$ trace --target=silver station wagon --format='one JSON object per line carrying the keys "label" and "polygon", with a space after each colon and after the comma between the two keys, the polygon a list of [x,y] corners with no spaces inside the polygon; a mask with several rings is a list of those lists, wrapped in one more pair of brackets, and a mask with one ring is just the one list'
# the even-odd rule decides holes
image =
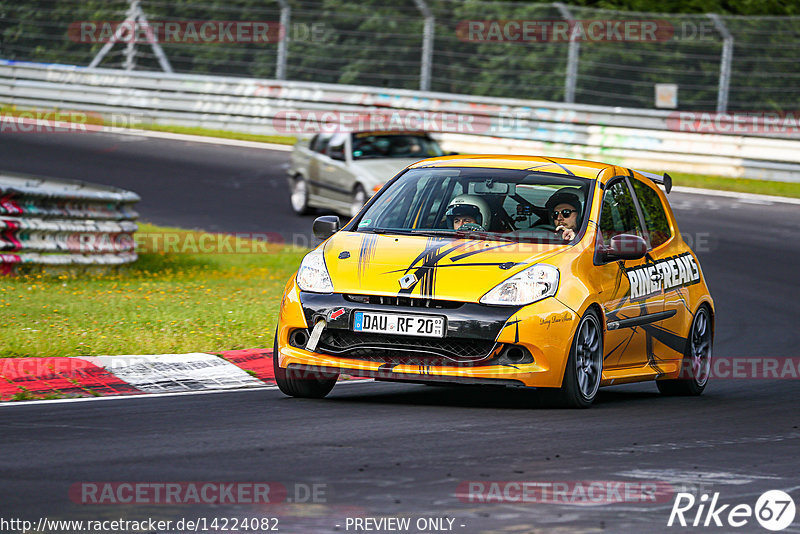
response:
{"label": "silver station wagon", "polygon": [[356,215],[364,204],[388,181],[407,166],[423,159],[445,155],[439,144],[426,133],[418,132],[387,132],[363,131],[359,132],[321,133],[309,139],[304,139],[297,142],[291,155],[291,163],[288,170],[292,209],[298,214],[303,215],[313,212],[314,208],[329,209],[349,218]]}

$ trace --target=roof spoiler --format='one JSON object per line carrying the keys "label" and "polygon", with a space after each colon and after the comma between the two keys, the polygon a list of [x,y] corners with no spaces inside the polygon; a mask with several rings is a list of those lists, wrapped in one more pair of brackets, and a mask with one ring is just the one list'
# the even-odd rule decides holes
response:
{"label": "roof spoiler", "polygon": [[640,171],[636,170],[636,172],[651,180],[655,183],[663,185],[666,193],[670,193],[672,186],[672,179],[670,175],[665,172],[661,175],[644,171]]}

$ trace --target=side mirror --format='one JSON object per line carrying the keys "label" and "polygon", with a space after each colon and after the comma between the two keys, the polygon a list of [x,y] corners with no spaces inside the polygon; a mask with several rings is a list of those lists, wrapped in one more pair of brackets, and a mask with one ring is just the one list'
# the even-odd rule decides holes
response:
{"label": "side mirror", "polygon": [[338,216],[332,215],[317,217],[313,223],[312,230],[315,237],[322,240],[327,239],[340,230],[340,221]]}
{"label": "side mirror", "polygon": [[620,234],[612,237],[608,247],[604,247],[601,251],[601,257],[603,261],[630,260],[635,260],[643,258],[647,252],[647,245],[643,238],[630,234]]}

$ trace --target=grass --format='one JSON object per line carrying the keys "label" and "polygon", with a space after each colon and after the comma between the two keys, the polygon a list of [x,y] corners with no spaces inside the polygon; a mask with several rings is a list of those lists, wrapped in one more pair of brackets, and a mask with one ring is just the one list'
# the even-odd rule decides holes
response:
{"label": "grass", "polygon": [[669,172],[674,185],[680,186],[748,193],[800,198],[800,182],[785,182],[739,178],[732,178],[674,172]]}
{"label": "grass", "polygon": [[[0,279],[0,357],[22,357],[209,352],[246,348],[271,347],[281,296],[285,283],[298,266],[305,250],[277,245],[260,244],[255,253],[187,254],[149,250],[141,253],[138,261],[129,266],[104,273],[36,272]],[[170,233],[187,231],[141,224],[140,233]],[[247,245],[246,240],[236,240],[239,245]]]}
{"label": "grass", "polygon": [[292,145],[296,144],[297,138],[292,136],[263,135],[210,129],[195,127],[190,127],[174,126],[154,124],[137,125],[138,129],[193,135],[259,142]]}

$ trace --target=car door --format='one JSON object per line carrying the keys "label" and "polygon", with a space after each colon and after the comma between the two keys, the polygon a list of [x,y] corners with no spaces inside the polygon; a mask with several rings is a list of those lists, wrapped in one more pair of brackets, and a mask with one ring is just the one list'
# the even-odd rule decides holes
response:
{"label": "car door", "polygon": [[649,253],[656,264],[662,277],[662,287],[664,291],[664,315],[661,321],[652,323],[643,327],[648,337],[647,346],[651,363],[657,367],[659,361],[681,359],[683,355],[683,346],[687,328],[691,322],[692,316],[689,306],[688,286],[700,280],[699,269],[689,249],[681,239],[675,239],[675,232],[671,226],[666,197],[651,183],[631,177],[630,180],[645,227]]}
{"label": "car door", "polygon": [[337,200],[350,204],[352,199],[354,180],[353,175],[350,169],[350,162],[352,159],[352,151],[350,147],[350,133],[343,133],[334,135],[328,148],[328,154],[332,159],[325,168],[325,178],[326,182],[330,187]]}
{"label": "car door", "polygon": [[321,160],[320,186],[326,189],[325,196],[338,203],[350,204],[353,186],[353,179],[350,173],[347,161],[349,155],[348,150],[349,133],[338,133],[331,138],[326,151],[327,157]]}
{"label": "car door", "polygon": [[663,292],[658,273],[650,257],[634,260],[602,261],[599,252],[609,245],[612,236],[623,234],[633,234],[644,238],[645,233],[628,179],[620,177],[608,182],[603,195],[595,257],[595,262],[600,278],[600,293],[607,322],[607,330],[604,347],[605,353],[604,365],[607,369],[645,366],[648,360],[648,340],[642,325],[659,320],[664,306]]}
{"label": "car door", "polygon": [[322,161],[328,159],[325,153],[332,135],[328,133],[321,133],[315,137],[311,146],[311,154],[308,166],[308,184],[310,196],[318,197],[323,196],[323,188],[320,187],[320,182],[321,168],[324,162]]}

